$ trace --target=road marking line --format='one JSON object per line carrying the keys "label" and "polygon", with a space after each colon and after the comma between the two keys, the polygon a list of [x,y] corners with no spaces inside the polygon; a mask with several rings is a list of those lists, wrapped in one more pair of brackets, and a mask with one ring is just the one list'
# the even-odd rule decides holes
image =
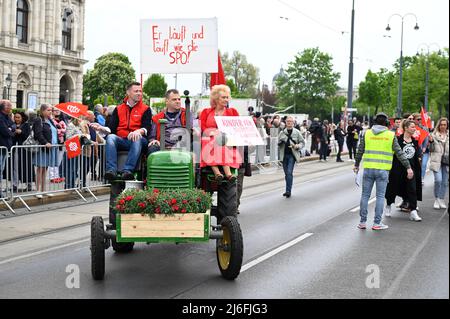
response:
{"label": "road marking line", "polygon": [[411,274],[410,270],[413,272],[411,268],[418,257],[425,247],[429,242],[436,229],[445,217],[447,217],[447,213],[444,213],[437,223],[434,228],[431,229],[423,241],[406,263],[398,274],[393,282],[389,287],[386,292],[381,299],[392,299],[395,293],[399,290],[401,282],[406,276]]}
{"label": "road marking line", "polygon": [[[360,211],[360,206],[358,206],[350,211],[352,212],[350,213],[355,213],[359,211]],[[368,203],[368,205],[370,205],[375,202],[376,202],[376,198],[371,199]]]}
{"label": "road marking line", "polygon": [[252,261],[245,265],[241,267],[241,273],[242,273],[270,258],[283,251],[293,246],[310,237],[314,235],[311,233],[307,233],[288,243],[287,243],[280,247]]}
{"label": "road marking line", "polygon": [[54,247],[28,254],[19,256],[5,260],[0,262],[0,266],[1,265],[9,263],[23,259],[32,257],[53,251],[72,246],[91,241],[89,240],[91,239],[86,239],[82,240],[66,244]]}

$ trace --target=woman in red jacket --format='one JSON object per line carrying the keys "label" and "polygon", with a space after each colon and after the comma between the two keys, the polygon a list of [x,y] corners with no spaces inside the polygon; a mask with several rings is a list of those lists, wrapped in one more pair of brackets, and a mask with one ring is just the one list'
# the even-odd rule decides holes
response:
{"label": "woman in red jacket", "polygon": [[[203,110],[200,117],[202,134],[202,142],[201,167],[211,167],[216,177],[216,181],[220,183],[224,178],[233,183],[237,178],[231,174],[231,168],[239,168],[242,161],[238,153],[236,148],[224,146],[223,136],[218,129],[215,116],[239,116],[237,109],[227,107],[231,97],[231,91],[229,87],[225,85],[217,85],[212,88],[211,95],[211,107]],[[219,166],[222,166],[225,176],[222,175]]]}

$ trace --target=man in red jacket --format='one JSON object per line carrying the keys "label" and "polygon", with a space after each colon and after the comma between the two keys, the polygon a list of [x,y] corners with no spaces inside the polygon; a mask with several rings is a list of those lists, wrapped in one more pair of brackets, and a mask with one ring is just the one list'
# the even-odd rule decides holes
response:
{"label": "man in red jacket", "polygon": [[106,140],[106,170],[105,179],[110,181],[117,178],[117,155],[118,151],[129,151],[127,160],[122,172],[122,176],[123,180],[134,180],[134,171],[141,155],[141,151],[146,149],[148,142],[148,137],[151,131],[152,124],[151,117],[152,119],[151,109],[142,102],[142,95],[141,83],[135,82],[127,86],[127,96],[122,104],[115,109],[108,127],[110,132]]}
{"label": "man in red jacket", "polygon": [[153,124],[150,139],[148,154],[151,154],[160,150],[160,143],[161,133],[159,120],[164,119],[168,121],[165,128],[166,135],[165,136],[165,144],[167,149],[173,148],[186,131],[183,129],[186,128],[186,110],[181,107],[181,100],[179,92],[174,89],[167,91],[165,96],[166,102],[166,108],[161,112],[153,117]]}

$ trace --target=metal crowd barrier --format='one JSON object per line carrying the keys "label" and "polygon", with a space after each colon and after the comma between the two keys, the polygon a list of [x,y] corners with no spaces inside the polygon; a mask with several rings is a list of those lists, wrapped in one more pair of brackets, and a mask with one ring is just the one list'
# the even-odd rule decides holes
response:
{"label": "metal crowd barrier", "polygon": [[11,212],[15,214],[15,212],[11,206],[9,205],[8,201],[11,197],[11,189],[8,182],[10,178],[10,169],[8,163],[9,152],[7,148],[2,146],[0,149],[0,200]]}
{"label": "metal crowd barrier", "polygon": [[81,174],[81,182],[80,189],[89,192],[97,201],[97,198],[91,190],[100,187],[108,186],[110,184],[105,184],[103,177],[106,171],[106,144],[94,144],[92,145],[85,145],[82,147]]}
{"label": "metal crowd barrier", "polygon": [[[270,136],[263,137],[265,144],[264,146],[257,146],[250,150],[249,154],[251,163],[261,170],[265,170],[269,167],[282,167],[282,164],[279,159],[279,150],[278,139],[279,129],[271,129]],[[331,154],[337,154],[339,149],[337,142],[332,135],[330,142]],[[312,137],[310,133],[306,133],[304,137],[306,142],[305,149],[309,152],[311,148],[312,142]],[[261,133],[261,129],[259,129],[261,136],[268,135]]]}
{"label": "metal crowd barrier", "polygon": [[109,186],[103,182],[106,161],[105,154],[106,146],[98,145],[83,146],[82,155],[69,159],[64,145],[52,145],[49,149],[45,146],[13,146],[10,152],[4,147],[0,147],[0,161],[2,172],[0,176],[0,200],[12,213],[16,213],[10,205],[18,200],[25,206],[27,210],[32,211],[25,199],[33,197],[40,199],[53,196],[58,193],[69,192],[74,192],[83,200],[87,202],[86,198],[82,195],[82,191],[89,192],[97,201],[97,198],[91,190],[95,188]]}

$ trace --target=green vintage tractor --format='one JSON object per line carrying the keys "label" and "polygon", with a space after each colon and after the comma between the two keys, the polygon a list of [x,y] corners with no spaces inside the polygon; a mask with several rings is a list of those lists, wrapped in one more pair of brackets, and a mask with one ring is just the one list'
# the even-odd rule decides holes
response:
{"label": "green vintage tractor", "polygon": [[[109,224],[105,227],[102,217],[93,217],[91,224],[91,267],[92,275],[95,280],[103,280],[105,272],[105,250],[112,246],[113,250],[117,253],[127,253],[132,251],[136,242],[153,243],[198,243],[216,240],[216,248],[217,262],[222,276],[229,281],[238,278],[242,264],[243,256],[243,242],[241,228],[236,216],[237,206],[236,182],[232,183],[226,182],[219,184],[215,181],[214,175],[211,169],[200,169],[199,165],[194,163],[194,156],[192,152],[176,150],[167,151],[164,146],[165,142],[165,120],[161,121],[161,151],[152,154],[139,165],[137,179],[143,181],[146,175],[146,186],[150,189],[154,188],[162,190],[200,188],[211,194],[217,193],[217,205],[212,207],[201,222],[204,223],[204,231],[200,237],[166,237],[146,235],[135,237],[128,237],[124,232],[123,217],[115,209],[115,200],[124,190],[129,182],[118,180],[111,183],[109,218]],[[211,217],[216,217],[217,223],[213,225]]]}

